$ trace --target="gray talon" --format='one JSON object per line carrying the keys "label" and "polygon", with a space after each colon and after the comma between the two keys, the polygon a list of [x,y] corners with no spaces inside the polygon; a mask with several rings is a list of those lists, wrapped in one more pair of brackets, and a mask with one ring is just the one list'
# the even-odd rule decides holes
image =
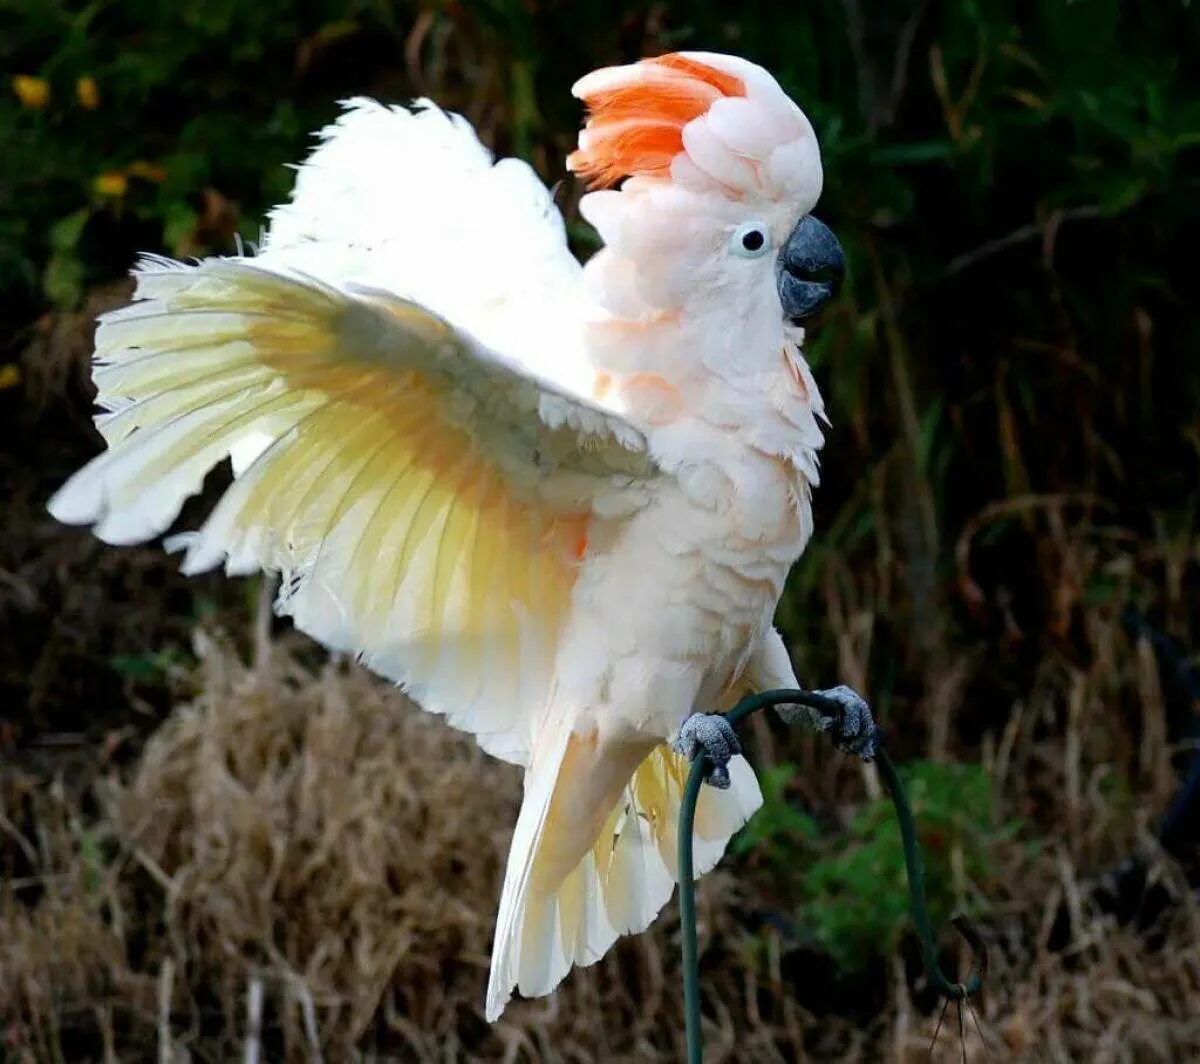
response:
{"label": "gray talon", "polygon": [[711,767],[704,780],[716,789],[729,789],[731,781],[728,765],[731,758],[741,753],[741,747],[734,730],[725,717],[719,714],[696,713],[686,719],[681,725],[678,735],[672,744],[673,749],[693,761],[702,753],[707,756]]}
{"label": "gray talon", "polygon": [[870,763],[877,751],[878,735],[868,703],[855,691],[847,685],[840,685],[834,688],[812,692],[838,703],[842,709],[840,717],[819,717],[819,727],[830,732],[837,748],[845,753],[858,756]]}
{"label": "gray talon", "polygon": [[723,790],[728,789],[731,785],[731,778],[727,763],[719,765],[714,765],[705,777],[705,782],[709,785],[717,789]]}

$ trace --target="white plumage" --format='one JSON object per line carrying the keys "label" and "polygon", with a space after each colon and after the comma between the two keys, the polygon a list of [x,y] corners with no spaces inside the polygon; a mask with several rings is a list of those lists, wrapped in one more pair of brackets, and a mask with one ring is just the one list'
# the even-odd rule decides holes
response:
{"label": "white plumage", "polygon": [[277,263],[338,284],[354,283],[406,296],[466,330],[491,349],[511,355],[551,379],[564,381],[583,394],[590,394],[590,377],[580,343],[578,285],[581,266],[568,249],[562,218],[544,184],[527,164],[517,159],[494,161],[464,118],[441,111],[431,100],[418,100],[411,110],[361,98],[347,101],[342,118],[321,133],[322,144],[299,169],[291,203],[275,208],[258,261],[271,265]]}
{"label": "white plumage", "polygon": [[[786,653],[769,623],[787,571],[811,534],[810,491],[817,481],[820,399],[776,290],[774,258],[731,255],[730,238],[750,221],[776,250],[820,193],[820,161],[810,124],[764,70],[732,57],[688,53],[597,72],[575,87],[593,113],[570,165],[600,185],[628,176],[620,191],[591,191],[581,206],[607,245],[582,269],[568,250],[562,220],[547,190],[524,162],[492,159],[466,122],[423,100],[412,111],[354,99],[298,173],[292,202],[275,209],[259,255],[184,265],[153,257],[139,263],[134,304],[100,320],[95,373],[107,449],[54,496],[52,512],[118,544],[163,534],[214,464],[232,456],[236,479],[202,529],[182,536],[185,570],[280,571],[279,610],[328,647],[352,651],[497,755],[526,766],[526,790],[501,898],[486,1014],[495,1019],[514,989],[545,994],[575,965],[595,962],[619,935],[644,929],[668,899],[675,879],[675,824],[687,764],[664,743],[690,712],[720,708],[749,686],[795,686]],[[699,872],[708,869],[761,799],[751,769],[737,758],[730,791],[705,790],[697,820]]]}

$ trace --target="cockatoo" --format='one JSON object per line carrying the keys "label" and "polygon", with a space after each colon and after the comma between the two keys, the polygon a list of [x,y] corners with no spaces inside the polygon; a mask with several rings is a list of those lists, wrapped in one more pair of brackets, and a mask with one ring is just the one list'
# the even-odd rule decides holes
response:
{"label": "cockatoo", "polygon": [[690,755],[703,749],[715,764],[697,813],[696,868],[707,871],[762,797],[719,711],[748,689],[797,687],[788,654],[771,621],[787,573],[810,537],[823,401],[803,356],[801,320],[829,298],[843,265],[834,235],[810,214],[823,185],[818,143],[808,119],[764,69],[738,57],[680,52],[594,72],[573,86],[589,113],[567,167],[591,186],[579,207],[605,244],[583,267],[572,255],[552,195],[525,162],[493,159],[465,120],[424,99],[407,109],[354,98],[298,171],[291,202],[274,209],[259,253],[185,263],[147,256],[137,264],[134,302],[99,319],[94,372],[106,448],[51,499],[52,513],[118,545],[162,535],[212,467],[229,456],[235,479],[200,530],[178,536],[185,571],[279,572],[277,611],[330,649],[350,652],[497,756],[524,767],[524,794],[504,879],[485,1006],[495,1020],[513,993],[548,994],[573,966],[595,963],[620,935],[644,930],[671,896],[676,876],[676,820]]}

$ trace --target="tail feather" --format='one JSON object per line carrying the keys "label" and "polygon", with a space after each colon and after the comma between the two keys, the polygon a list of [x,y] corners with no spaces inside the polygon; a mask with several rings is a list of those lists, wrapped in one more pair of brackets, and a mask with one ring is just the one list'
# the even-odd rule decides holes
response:
{"label": "tail feather", "polygon": [[[587,966],[600,959],[620,936],[645,930],[670,898],[677,878],[678,815],[688,771],[687,762],[664,745],[641,743],[601,747],[593,739],[568,734],[565,723],[545,744],[546,757],[536,756],[526,779],[526,795],[512,845],[500,907],[486,1007],[488,1021],[498,1018],[515,988],[530,997],[549,994],[574,965]],[[727,792],[704,788],[696,809],[695,875],[706,873],[719,859],[730,837],[761,804],[761,793],[749,764],[739,757],[731,763],[732,786]]]}
{"label": "tail feather", "polygon": [[[520,972],[521,952],[518,947],[526,920],[526,910],[534,863],[549,812],[555,785],[570,737],[569,730],[564,727],[549,736],[544,735],[534,751],[532,764],[526,774],[524,799],[513,834],[498,913],[486,1002],[486,1012],[489,1023],[499,1017],[515,985],[535,980],[533,971]],[[544,935],[554,929],[543,926],[537,929]]]}

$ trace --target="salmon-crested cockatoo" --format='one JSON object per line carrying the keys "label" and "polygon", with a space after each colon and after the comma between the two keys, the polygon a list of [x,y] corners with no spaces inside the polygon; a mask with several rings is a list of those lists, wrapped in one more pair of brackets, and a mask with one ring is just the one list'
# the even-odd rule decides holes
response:
{"label": "salmon-crested cockatoo", "polygon": [[[229,456],[235,479],[199,532],[180,534],[185,571],[279,572],[278,611],[327,647],[352,653],[497,756],[524,767],[524,795],[503,883],[485,1010],[495,1020],[513,993],[547,994],[574,965],[595,963],[620,935],[645,929],[671,896],[676,875],[676,821],[689,760],[703,750],[714,766],[697,808],[696,867],[707,871],[762,798],[721,711],[747,690],[798,686],[772,617],[788,571],[810,537],[823,403],[801,351],[801,320],[829,298],[843,267],[838,241],[811,213],[823,182],[814,128],[766,71],[740,58],[683,52],[594,72],[573,87],[590,114],[567,166],[591,186],[579,207],[605,244],[583,267],[572,255],[552,196],[525,162],[493,159],[464,119],[423,100],[408,109],[352,99],[298,172],[291,202],[274,210],[259,253],[187,264],[148,256],[137,265],[134,302],[99,319],[94,374],[107,450],[70,479],[50,503],[59,520],[91,524],[104,542],[130,545],[165,533],[212,467]],[[874,734],[865,707],[847,694],[849,748]]]}

